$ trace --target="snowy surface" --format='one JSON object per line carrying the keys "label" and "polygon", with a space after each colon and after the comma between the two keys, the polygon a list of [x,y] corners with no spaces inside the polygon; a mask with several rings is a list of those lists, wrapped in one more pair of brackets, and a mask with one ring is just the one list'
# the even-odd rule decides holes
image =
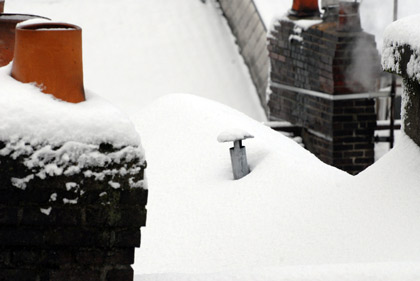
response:
{"label": "snowy surface", "polygon": [[128,0],[118,3],[108,0],[10,0],[5,3],[5,12],[29,13],[48,17],[55,21],[67,22],[81,26],[83,35],[83,47],[85,87],[99,93],[129,114],[134,113],[157,98],[170,93],[184,92],[208,98],[228,105],[260,121],[265,121],[265,115],[248,71],[239,52],[233,36],[214,0],[209,0],[203,3],[199,0],[152,0],[148,1]]}
{"label": "snowy surface", "polygon": [[[15,158],[20,157],[30,173],[20,178],[12,178],[11,182],[17,188],[25,190],[28,183],[36,177],[44,179],[48,176],[73,175],[83,172],[85,177],[93,177],[98,180],[102,180],[106,175],[122,175],[135,173],[144,162],[144,152],[140,142],[140,138],[132,123],[127,116],[111,104],[88,91],[86,101],[76,104],[66,102],[56,99],[51,95],[42,93],[39,88],[31,84],[24,84],[17,81],[10,76],[11,64],[7,66],[0,68],[0,126],[0,142],[5,145],[0,148],[0,155]],[[89,170],[89,168],[99,166],[103,167],[112,162],[130,161],[137,158],[140,162],[129,169],[113,170],[106,170],[96,173]],[[117,151],[103,154],[98,151],[100,144],[111,144]],[[75,204],[75,201],[68,200],[63,203]],[[133,183],[131,187],[137,187],[138,183]]]}
{"label": "snowy surface", "polygon": [[351,281],[416,281],[420,279],[420,263],[378,263],[376,264],[344,264],[305,266],[264,267],[260,268],[248,269],[236,272],[231,271],[206,274],[159,274],[137,276],[134,281],[212,281],[216,280],[231,281],[338,281],[342,280]]}
{"label": "snowy surface", "polygon": [[[362,26],[364,30],[375,35],[379,51],[382,49],[382,45],[383,39],[382,35],[385,29],[393,20],[393,1],[373,0],[367,0],[365,1],[361,1],[361,5],[360,9]],[[270,27],[274,20],[285,14],[292,6],[293,0],[254,0],[264,21],[266,26]],[[399,0],[399,18],[405,17],[411,15],[420,13],[420,7],[418,4],[418,0]]]}
{"label": "snowy surface", "polygon": [[[6,11],[38,14],[79,25],[83,28],[85,85],[104,96],[123,109],[134,122],[148,154],[148,176],[150,185],[147,226],[142,231],[142,246],[136,253],[135,280],[306,280],[345,280],[356,281],[419,280],[420,238],[420,150],[408,137],[402,135],[397,147],[356,178],[324,164],[293,141],[275,132],[235,110],[215,102],[189,95],[173,95],[155,100],[169,92],[187,92],[227,104],[259,120],[263,120],[256,93],[225,22],[211,0],[204,4],[198,0],[156,0],[150,1],[122,0],[118,6],[111,0],[11,0],[6,3]],[[247,143],[248,160],[252,173],[236,182],[232,177],[228,149],[231,145],[217,143],[216,136],[226,128],[242,128],[256,137]],[[256,0],[286,5],[272,10],[281,15],[291,7],[291,0]],[[24,85],[42,103],[62,103],[35,91],[33,86]],[[379,10],[388,5],[377,0],[364,1],[363,5],[376,4]],[[88,94],[91,103],[104,103],[98,97]],[[370,16],[370,20],[388,20],[382,13],[380,17]],[[12,130],[17,131],[27,123],[18,122]],[[12,86],[8,92],[16,93],[17,86]],[[58,170],[51,167],[47,170],[53,173]],[[47,215],[49,209],[41,210]]]}
{"label": "snowy surface", "polygon": [[219,134],[217,138],[218,142],[231,142],[239,140],[244,140],[250,138],[254,138],[254,136],[244,130],[236,128],[232,128],[234,129],[230,129],[226,130]]}
{"label": "snowy surface", "polygon": [[33,145],[40,144],[48,140],[51,145],[61,145],[66,142],[73,141],[92,144],[111,143],[118,147],[125,145],[140,145],[140,139],[132,123],[127,116],[108,102],[91,92],[87,92],[87,101],[76,104],[61,101],[43,93],[32,84],[23,84],[17,81],[10,76],[11,65],[0,69],[0,121],[0,141],[21,139]]}
{"label": "snowy surface", "polygon": [[[180,280],[222,280],[223,275],[202,275],[204,273],[233,271],[240,274],[254,268],[259,272],[256,276],[266,276],[257,268],[266,267],[277,267],[281,271],[283,266],[317,264],[349,264],[343,276],[357,276],[359,266],[351,264],[414,261],[420,261],[420,223],[418,219],[420,215],[420,149],[404,134],[395,148],[367,170],[355,177],[324,164],[311,154],[289,139],[248,118],[242,114],[219,104],[186,95],[174,95],[159,100],[138,114],[135,118],[138,130],[144,133],[143,143],[148,149],[148,172],[151,189],[148,206],[148,223],[142,234],[142,248],[137,252],[135,268],[136,274],[153,274],[147,280],[179,280],[158,273],[187,273],[200,275],[169,275]],[[242,128],[256,137],[247,144],[248,161],[252,172],[240,181],[233,181],[230,169],[230,159],[225,147],[216,142],[215,138],[225,126]],[[396,277],[388,276],[389,280],[405,280],[411,271],[404,271],[404,266],[395,265]],[[379,279],[380,268],[388,271],[388,264],[383,264],[366,275]],[[295,280],[308,280],[296,266]],[[171,138],[170,146],[161,137],[162,133]],[[274,276],[250,280],[276,280]],[[418,271],[411,280],[418,278]]]}
{"label": "snowy surface", "polygon": [[401,53],[397,49],[407,44],[413,53],[407,65],[407,74],[410,78],[415,79],[420,81],[420,32],[419,28],[420,22],[420,15],[415,16],[412,16],[401,19],[389,25],[384,32],[384,42],[382,60],[382,65],[384,69],[399,73],[400,71],[399,66],[400,68]]}

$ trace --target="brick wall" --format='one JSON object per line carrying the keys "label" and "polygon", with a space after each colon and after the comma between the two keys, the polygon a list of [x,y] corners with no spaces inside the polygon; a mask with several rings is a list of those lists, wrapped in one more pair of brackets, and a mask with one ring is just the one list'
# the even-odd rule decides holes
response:
{"label": "brick wall", "polygon": [[[133,271],[130,265],[134,263],[134,248],[140,246],[140,227],[144,226],[146,221],[146,207],[148,191],[140,186],[144,177],[145,162],[137,157],[128,157],[117,163],[112,162],[102,165],[84,165],[82,169],[72,175],[39,175],[37,168],[29,168],[24,163],[28,156],[15,154],[11,151],[7,152],[7,142],[0,142],[0,196],[0,280],[76,280],[80,281],[89,280],[133,280]],[[108,145],[100,145],[96,152],[106,156],[120,150]],[[136,171],[123,174],[114,171]],[[15,181],[26,177],[26,181]],[[133,182],[137,183],[138,187],[133,187]],[[103,177],[98,176],[103,172]]]}
{"label": "brick wall", "polygon": [[[374,162],[373,141],[374,129],[376,125],[375,102],[371,99],[360,99],[343,97],[342,95],[367,92],[376,90],[380,71],[379,56],[376,50],[374,37],[361,31],[355,32],[336,32],[337,22],[325,21],[314,25],[306,29],[300,26],[291,18],[285,18],[278,21],[270,32],[268,48],[271,66],[270,81],[270,96],[268,104],[270,111],[270,118],[274,120],[279,119],[286,120],[303,128],[302,134],[305,146],[323,161],[353,174],[359,172]],[[311,90],[311,93],[298,91],[297,89]],[[343,99],[337,98],[341,95]]]}

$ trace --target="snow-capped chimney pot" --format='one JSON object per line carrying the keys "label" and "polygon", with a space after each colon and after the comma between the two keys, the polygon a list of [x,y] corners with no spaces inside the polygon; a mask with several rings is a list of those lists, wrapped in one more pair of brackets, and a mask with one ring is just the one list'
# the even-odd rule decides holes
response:
{"label": "snow-capped chimney pot", "polygon": [[319,16],[319,11],[318,0],[294,0],[293,3],[292,9],[289,11],[289,15],[299,17],[310,17]]}
{"label": "snow-capped chimney pot", "polygon": [[85,100],[83,81],[82,48],[82,31],[80,27],[71,24],[50,22],[50,23],[33,24],[21,26],[16,28],[16,33],[15,54],[12,69],[12,77],[24,83],[34,82],[41,87],[43,92],[51,94],[57,98],[68,102],[77,103]]}
{"label": "snow-capped chimney pot", "polygon": [[360,2],[356,1],[340,1],[339,6],[339,23],[338,21],[337,31],[347,32],[352,31],[356,32],[362,30],[361,25],[359,10]]}

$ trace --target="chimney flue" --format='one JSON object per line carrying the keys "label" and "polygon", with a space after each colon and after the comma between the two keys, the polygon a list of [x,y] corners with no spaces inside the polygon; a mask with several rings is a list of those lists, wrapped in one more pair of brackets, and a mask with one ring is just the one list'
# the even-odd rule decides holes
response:
{"label": "chimney flue", "polygon": [[289,12],[290,17],[291,16],[300,17],[315,17],[320,15],[318,3],[318,0],[294,0],[292,8]]}

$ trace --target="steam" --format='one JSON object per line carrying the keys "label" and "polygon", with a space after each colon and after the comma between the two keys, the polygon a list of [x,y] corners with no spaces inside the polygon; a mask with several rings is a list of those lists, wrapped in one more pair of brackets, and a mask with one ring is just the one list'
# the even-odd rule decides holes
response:
{"label": "steam", "polygon": [[378,51],[375,47],[374,42],[363,36],[357,38],[353,46],[350,51],[351,64],[347,69],[345,77],[345,82],[352,91],[357,92],[363,92],[376,91],[379,86],[378,81],[381,68]]}

